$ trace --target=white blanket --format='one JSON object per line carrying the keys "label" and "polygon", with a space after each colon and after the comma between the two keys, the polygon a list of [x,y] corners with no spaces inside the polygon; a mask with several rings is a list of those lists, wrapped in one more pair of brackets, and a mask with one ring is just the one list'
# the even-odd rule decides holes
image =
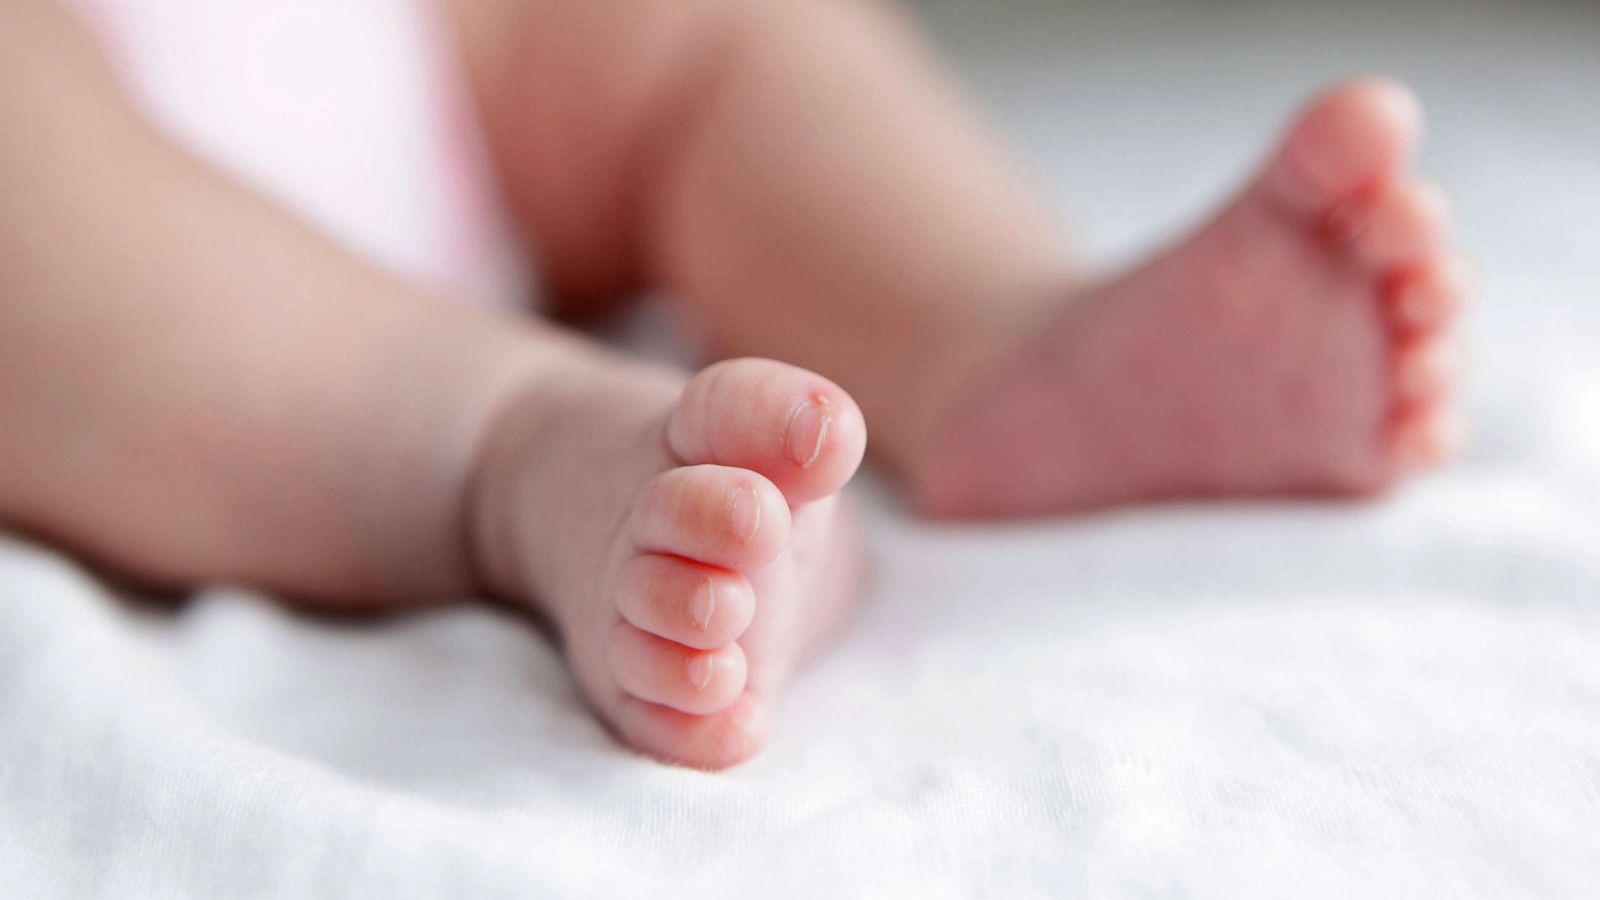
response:
{"label": "white blanket", "polygon": [[1329,75],[1367,67],[1398,71],[1419,85],[1436,123],[1426,163],[1459,198],[1463,240],[1480,255],[1487,292],[1470,326],[1477,366],[1468,405],[1479,439],[1463,463],[1378,505],[1262,504],[1162,508],[1018,527],[930,527],[904,519],[884,493],[866,485],[874,575],[858,622],[780,704],[771,748],[750,765],[719,775],[665,767],[622,751],[587,716],[550,645],[513,617],[471,605],[369,623],[306,618],[241,589],[209,589],[177,602],[126,600],[52,550],[0,537],[0,897],[17,897],[959,896],[1540,897],[1592,895],[1600,880],[1600,329],[1600,135],[1586,94],[1560,88],[1600,83],[1600,17],[1583,9],[1382,13],[1205,4],[1157,16],[1078,12],[1055,18],[1005,3],[941,7],[935,19],[1008,127],[1098,248],[1121,255],[1220,192],[1300,94]]}

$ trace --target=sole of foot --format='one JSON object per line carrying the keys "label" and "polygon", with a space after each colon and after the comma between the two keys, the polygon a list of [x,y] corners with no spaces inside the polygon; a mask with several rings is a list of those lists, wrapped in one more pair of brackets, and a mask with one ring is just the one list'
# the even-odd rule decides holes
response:
{"label": "sole of foot", "polygon": [[952,411],[909,478],[917,508],[935,518],[1038,515],[1150,500],[1267,495],[1362,496],[1380,492],[1410,472],[1438,465],[1458,450],[1463,430],[1448,404],[1462,358],[1452,327],[1471,287],[1467,265],[1447,248],[1448,207],[1443,191],[1407,171],[1421,132],[1420,106],[1404,86],[1378,78],[1335,85],[1299,112],[1265,165],[1221,212],[1186,238],[1123,276],[1028,312],[1020,345],[969,380],[976,385]]}

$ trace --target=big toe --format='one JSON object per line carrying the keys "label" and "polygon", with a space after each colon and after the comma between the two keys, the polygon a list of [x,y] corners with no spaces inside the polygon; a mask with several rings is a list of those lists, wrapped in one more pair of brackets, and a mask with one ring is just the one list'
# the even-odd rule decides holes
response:
{"label": "big toe", "polygon": [[700,372],[689,383],[668,422],[667,433],[670,449],[686,463],[731,466],[753,470],[769,479],[794,506],[836,493],[853,475],[861,463],[867,441],[863,416],[851,397],[830,381],[808,370],[768,360],[739,359],[717,363]]}
{"label": "big toe", "polygon": [[1374,78],[1346,82],[1330,88],[1307,104],[1287,131],[1263,177],[1267,187],[1298,212],[1310,215],[1322,214],[1359,195],[1377,190],[1399,172],[1416,148],[1423,127],[1420,104],[1406,86],[1388,79]]}

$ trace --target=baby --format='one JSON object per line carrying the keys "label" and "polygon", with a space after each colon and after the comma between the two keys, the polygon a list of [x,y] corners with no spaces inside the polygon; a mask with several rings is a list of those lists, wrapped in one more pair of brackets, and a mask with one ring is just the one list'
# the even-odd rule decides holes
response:
{"label": "baby", "polygon": [[517,602],[552,621],[592,708],[625,743],[661,758],[714,769],[745,761],[767,740],[769,709],[797,664],[848,611],[857,575],[854,534],[840,495],[868,445],[920,512],[943,517],[1021,517],[1174,497],[1371,494],[1453,452],[1457,430],[1444,404],[1454,376],[1451,326],[1467,288],[1463,264],[1445,248],[1446,206],[1439,190],[1406,171],[1420,132],[1418,106],[1400,85],[1373,79],[1334,86],[1304,108],[1227,206],[1181,241],[1113,280],[1088,281],[1017,175],[891,11],[861,0],[460,0],[447,15],[508,204],[538,253],[556,315],[579,318],[646,290],[670,294],[718,362],[689,377],[618,354],[548,322],[448,302],[362,261],[173,144],[139,114],[79,19],[48,0],[0,1],[0,519],[156,586],[239,580],[335,608],[371,608],[481,594]]}

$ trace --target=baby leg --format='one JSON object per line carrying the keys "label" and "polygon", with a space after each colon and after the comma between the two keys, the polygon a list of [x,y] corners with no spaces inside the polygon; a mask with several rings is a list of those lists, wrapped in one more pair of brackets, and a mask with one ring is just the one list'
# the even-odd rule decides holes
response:
{"label": "baby leg", "polygon": [[1466,290],[1460,263],[1445,252],[1439,193],[1404,172],[1416,131],[1415,108],[1400,88],[1376,82],[1344,85],[1306,111],[1229,211],[1122,279],[1092,283],[1082,276],[1009,162],[892,12],[870,2],[705,0],[678,4],[541,0],[517,5],[492,28],[493,4],[463,10],[464,30],[492,137],[523,215],[566,293],[595,296],[641,284],[673,291],[702,323],[715,352],[770,355],[827,373],[855,395],[873,423],[877,452],[904,475],[921,509],[951,515],[1038,513],[1146,498],[1249,493],[1360,493],[1384,486],[1406,470],[1447,456],[1453,430],[1443,402],[1449,394],[1452,314]]}
{"label": "baby leg", "polygon": [[712,767],[739,762],[761,746],[767,704],[802,653],[844,612],[854,569],[847,530],[834,496],[858,465],[865,441],[860,414],[843,391],[812,373],[758,359],[720,365],[691,379],[621,360],[566,335],[429,298],[343,254],[294,220],[166,143],[127,105],[76,24],[50,2],[9,4],[0,23],[0,448],[0,517],[147,581],[176,585],[239,580],[332,606],[380,606],[491,591],[548,615],[563,636],[577,676],[599,713],[629,742],[656,755]]}

